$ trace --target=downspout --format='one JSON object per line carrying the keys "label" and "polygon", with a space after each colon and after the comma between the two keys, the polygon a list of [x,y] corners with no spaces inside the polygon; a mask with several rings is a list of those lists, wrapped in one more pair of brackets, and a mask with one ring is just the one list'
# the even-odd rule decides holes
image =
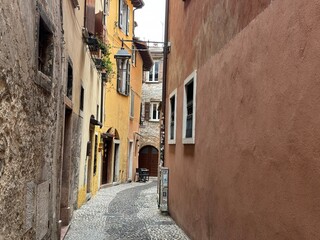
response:
{"label": "downspout", "polygon": [[161,168],[164,166],[165,162],[165,149],[166,139],[165,135],[166,107],[166,91],[167,83],[166,85],[167,79],[167,69],[168,45],[168,31],[169,9],[169,0],[166,0],[165,17],[165,27],[164,38],[163,59],[163,69],[162,90],[162,121],[160,127],[160,161],[159,165],[158,182],[158,194],[159,192],[158,201],[158,208],[160,208],[161,194],[162,194],[161,185]]}
{"label": "downspout", "polygon": [[169,0],[166,0],[165,19],[165,24],[164,43],[164,51],[163,70],[163,77],[162,96],[162,109],[163,119],[161,131],[161,135],[163,135],[163,140],[162,138],[163,144],[162,161],[161,166],[164,166],[165,161],[164,152],[165,145],[166,141],[165,129],[166,111],[166,105],[167,79],[168,51],[168,29],[169,23],[168,25],[169,19]]}
{"label": "downspout", "polygon": [[100,121],[102,124],[103,126],[103,117],[104,101],[104,83],[100,74],[101,82],[101,92],[100,107]]}

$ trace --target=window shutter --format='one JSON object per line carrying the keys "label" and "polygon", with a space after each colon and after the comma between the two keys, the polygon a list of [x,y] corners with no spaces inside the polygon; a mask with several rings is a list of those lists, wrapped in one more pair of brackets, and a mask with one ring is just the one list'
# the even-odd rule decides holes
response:
{"label": "window shutter", "polygon": [[119,69],[117,72],[117,88],[118,92],[122,93],[121,92],[121,77]]}
{"label": "window shutter", "polygon": [[104,28],[103,27],[103,18],[104,16],[102,11],[101,11],[96,14],[95,15],[95,30],[96,36],[97,36],[101,39],[103,39],[104,34],[103,33]]}
{"label": "window shutter", "polygon": [[130,85],[130,69],[131,71],[129,62],[128,60],[127,72],[126,81],[126,93],[124,94],[129,95]]}
{"label": "window shutter", "polygon": [[118,24],[119,28],[122,28],[122,22],[123,8],[123,0],[119,0],[119,11],[118,20]]}
{"label": "window shutter", "polygon": [[126,26],[127,24],[126,29],[126,35],[129,35],[129,31],[130,21],[130,10],[128,6],[126,6],[127,10],[126,13],[127,11],[127,19]]}
{"label": "window shutter", "polygon": [[149,121],[150,117],[150,102],[145,102],[145,120]]}
{"label": "window shutter", "polygon": [[95,0],[86,0],[86,13],[85,20],[86,18],[85,25],[89,33],[93,35],[94,33],[95,35]]}

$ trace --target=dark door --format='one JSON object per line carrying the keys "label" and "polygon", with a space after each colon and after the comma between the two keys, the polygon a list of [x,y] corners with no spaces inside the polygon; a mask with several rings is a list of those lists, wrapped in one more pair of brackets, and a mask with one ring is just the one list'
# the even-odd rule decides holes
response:
{"label": "dark door", "polygon": [[146,146],[141,149],[139,153],[139,168],[145,168],[149,169],[149,172],[150,176],[157,176],[158,172],[158,150],[154,147],[150,146]]}
{"label": "dark door", "polygon": [[108,169],[108,155],[109,151],[108,150],[108,143],[106,139],[104,139],[103,156],[102,173],[102,184],[104,184],[108,183],[108,173],[107,175]]}
{"label": "dark door", "polygon": [[112,157],[110,156],[111,152],[112,141],[109,139],[105,138],[103,143],[104,143],[103,151],[103,155],[102,172],[102,184],[112,183],[111,178],[112,174],[111,170],[112,162]]}

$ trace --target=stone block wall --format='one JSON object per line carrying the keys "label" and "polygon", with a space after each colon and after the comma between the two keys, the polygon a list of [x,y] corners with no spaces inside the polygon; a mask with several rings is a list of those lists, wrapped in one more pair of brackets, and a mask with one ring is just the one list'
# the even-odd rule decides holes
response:
{"label": "stone block wall", "polygon": [[[145,103],[155,102],[159,102],[160,103],[162,99],[162,79],[159,79],[159,82],[153,83],[144,82],[142,88],[142,104],[141,113],[142,113],[141,117],[142,123],[140,126],[140,132],[142,136],[140,139],[140,149],[144,146],[151,145],[159,149],[160,139],[160,121],[148,121],[145,117],[145,109],[146,105]],[[160,69],[161,67],[162,63],[161,65],[160,63]]]}
{"label": "stone block wall", "polygon": [[[13,1],[0,0],[0,239],[56,239],[58,227],[58,210],[59,186],[61,147],[62,118],[63,116],[61,96],[62,87],[61,58],[61,37],[60,8],[59,1],[11,0]],[[48,57],[52,68],[51,76],[44,76],[38,68],[38,45],[40,26],[40,14],[50,26],[52,31],[52,43],[49,47],[53,49]],[[40,212],[36,209],[46,209],[46,212]],[[45,223],[39,224],[45,218]]]}

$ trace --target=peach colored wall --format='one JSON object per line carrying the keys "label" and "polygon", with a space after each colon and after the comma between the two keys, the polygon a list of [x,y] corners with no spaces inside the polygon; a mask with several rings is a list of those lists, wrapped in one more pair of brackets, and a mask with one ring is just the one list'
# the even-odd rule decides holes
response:
{"label": "peach colored wall", "polygon": [[[201,49],[211,48],[206,43],[206,39],[202,39],[192,53],[183,55],[179,48],[186,48],[188,43],[181,40],[181,31],[173,32],[178,28],[176,18],[182,17],[181,11],[186,11],[186,8],[176,6],[184,2],[172,0],[170,20],[170,32],[169,39],[172,43],[172,51],[169,56],[168,87],[167,96],[178,87],[177,120],[177,145],[166,145],[165,164],[170,169],[169,194],[169,206],[170,214],[192,239],[244,239],[248,240],[277,239],[320,239],[320,216],[319,212],[320,186],[320,72],[319,64],[320,54],[320,3],[316,0],[276,0],[238,34],[237,34],[218,51],[211,51],[211,56],[202,53]],[[183,81],[194,69],[198,69],[197,89],[196,145],[181,145],[181,128]],[[192,34],[196,35],[201,31],[200,26],[195,23]],[[194,20],[187,10],[184,24]],[[207,18],[205,14],[202,19],[202,28]],[[203,2],[204,7],[210,4],[208,0]],[[194,1],[188,1],[191,8]]]}

